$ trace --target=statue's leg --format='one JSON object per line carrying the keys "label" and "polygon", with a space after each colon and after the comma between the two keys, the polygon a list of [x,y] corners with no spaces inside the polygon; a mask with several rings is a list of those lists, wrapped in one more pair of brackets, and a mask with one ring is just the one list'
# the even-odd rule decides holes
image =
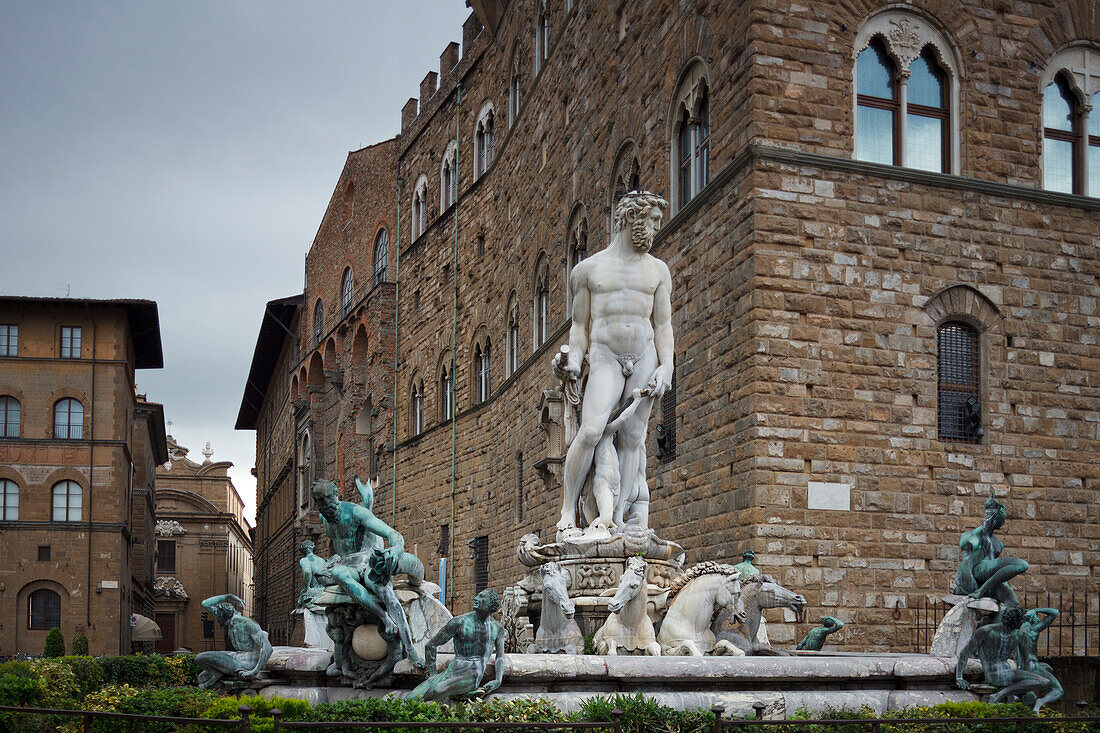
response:
{"label": "statue's leg", "polygon": [[337,566],[333,568],[332,575],[341,588],[381,624],[385,633],[397,634],[398,630],[383,607],[378,603],[374,597],[359,581],[359,571],[349,566]]}
{"label": "statue's leg", "polygon": [[621,479],[619,473],[618,457],[615,450],[613,436],[606,436],[600,440],[594,452],[595,466],[593,481],[593,497],[597,507],[597,517],[591,521],[590,525],[607,529],[611,528],[616,502],[615,498],[621,489]]}
{"label": "statue's leg", "polygon": [[1044,677],[1030,671],[1016,670],[1013,682],[1007,686],[989,696],[989,702],[996,702],[1012,696],[1020,696],[1030,692],[1048,689],[1049,683]]}
{"label": "statue's leg", "polygon": [[[622,526],[628,510],[628,504],[632,504],[637,496],[636,488],[639,481],[644,481],[644,458],[646,434],[653,401],[647,397],[642,399],[634,413],[620,428],[616,437],[616,446],[618,450],[620,474],[622,478],[622,488],[619,493],[614,514],[614,521],[617,526]],[[625,385],[625,392],[629,394],[635,389],[642,389],[647,386],[657,365],[657,356],[652,344],[641,356]]]}
{"label": "statue's leg", "polygon": [[382,589],[384,595],[389,616],[397,630],[401,646],[404,650],[405,654],[416,667],[423,668],[424,663],[413,644],[410,627],[405,612],[392,588],[387,586]]}
{"label": "statue's leg", "polygon": [[1049,684],[1049,688],[1048,692],[1037,700],[1033,708],[1034,712],[1038,713],[1042,707],[1063,697],[1064,691],[1060,683],[1048,666],[1038,673],[1042,675]]}
{"label": "statue's leg", "polygon": [[1028,569],[1028,563],[1022,559],[1012,558],[999,558],[997,565],[997,570],[971,595],[982,597],[990,595],[992,591]]}
{"label": "statue's leg", "polygon": [[605,345],[595,344],[589,349],[589,374],[584,396],[580,427],[571,443],[564,462],[563,479],[563,503],[561,517],[556,528],[563,530],[576,526],[577,501],[586,476],[592,465],[594,449],[601,438],[611,412],[623,393],[624,380],[619,363]]}

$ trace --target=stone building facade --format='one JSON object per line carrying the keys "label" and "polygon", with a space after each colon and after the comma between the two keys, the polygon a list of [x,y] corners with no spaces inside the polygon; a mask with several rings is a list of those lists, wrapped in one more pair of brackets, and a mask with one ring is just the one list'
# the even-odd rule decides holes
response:
{"label": "stone building facade", "polygon": [[[853,3],[706,2],[599,3],[586,0],[475,1],[460,46],[451,44],[402,111],[401,134],[390,142],[395,173],[357,186],[355,196],[379,218],[401,209],[389,251],[401,250],[393,338],[396,350],[395,475],[385,476],[375,510],[390,517],[429,569],[449,558],[449,597],[457,613],[484,581],[501,588],[521,576],[515,546],[527,531],[549,540],[560,508],[560,399],[549,366],[569,327],[568,270],[608,241],[612,206],[630,188],[665,194],[672,206],[653,251],[672,271],[677,385],[656,416],[665,443],[649,447],[653,527],[688,550],[688,561],[735,559],[753,548],[758,566],[809,599],[805,622],[775,625],[772,641],[791,643],[824,613],[846,622],[838,643],[846,650],[911,647],[917,608],[951,589],[961,531],[979,523],[990,490],[1009,506],[1005,551],[1032,564],[1017,588],[1095,591],[1100,540],[1096,501],[1100,478],[1100,114],[1090,111],[1100,67],[1100,28],[1088,1]],[[304,303],[287,318],[282,351],[257,348],[252,374],[241,415],[265,414],[288,431],[293,400],[324,425],[325,475],[347,484],[353,463],[367,458],[350,440],[349,369],[375,370],[340,341],[291,359],[299,344],[311,346],[311,293],[336,291],[341,268],[309,269]],[[342,234],[327,231],[345,189],[346,168],[309,258],[348,246]],[[257,462],[288,450],[258,431]],[[361,231],[352,246],[368,256],[369,232]],[[272,536],[281,563],[294,552]],[[388,370],[393,355],[374,352]]]}
{"label": "stone building facade", "polygon": [[6,558],[0,563],[0,615],[9,620],[0,629],[1,653],[41,654],[50,627],[61,628],[67,645],[78,630],[87,634],[91,654],[125,654],[131,652],[130,614],[152,615],[153,597],[150,538],[154,516],[155,466],[167,459],[162,405],[147,401],[135,391],[135,370],[163,367],[157,307],[153,301],[0,297],[0,496],[3,502],[0,535]]}
{"label": "stone building facade", "polygon": [[155,620],[163,635],[156,645],[157,652],[168,653],[182,647],[197,652],[232,648],[214,618],[200,606],[203,599],[231,592],[244,601],[244,615],[254,613],[253,594],[252,529],[244,515],[244,502],[228,475],[232,462],[212,462],[209,444],[203,452],[204,462],[198,463],[188,457],[189,451],[167,436],[168,460],[157,469],[156,520],[154,532],[156,539]]}

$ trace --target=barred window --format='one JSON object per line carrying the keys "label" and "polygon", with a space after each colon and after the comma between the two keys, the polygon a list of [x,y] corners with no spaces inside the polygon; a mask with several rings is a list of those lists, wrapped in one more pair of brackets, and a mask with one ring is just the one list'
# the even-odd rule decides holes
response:
{"label": "barred window", "polygon": [[661,399],[661,421],[657,426],[657,458],[662,462],[673,460],[676,456],[676,417],[677,395],[677,380],[674,366],[670,387],[665,392]]}
{"label": "barred window", "polygon": [[19,487],[15,482],[8,479],[0,479],[0,513],[0,519],[7,521],[13,521],[18,520],[19,504]]}
{"label": "barred window", "polygon": [[176,540],[157,540],[157,573],[176,573]]}
{"label": "barred window", "polygon": [[61,598],[56,592],[49,589],[40,589],[31,593],[28,598],[28,630],[47,630],[61,626]]}
{"label": "barred window", "polygon": [[54,438],[62,440],[79,440],[83,438],[83,406],[78,400],[67,398],[57,402],[54,409]]}
{"label": "barred window", "polygon": [[64,359],[77,359],[81,358],[81,349],[82,331],[81,327],[61,327],[61,342],[60,357]]}
{"label": "barred window", "polygon": [[474,556],[474,570],[475,594],[480,592],[488,588],[489,576],[489,559],[488,555],[489,543],[489,537],[484,535],[474,538],[472,547]]}
{"label": "barred window", "polygon": [[80,522],[82,513],[82,490],[79,484],[70,480],[64,480],[55,485],[52,492],[52,520],[56,522]]}
{"label": "barred window", "polygon": [[938,433],[941,440],[960,442],[978,443],[984,434],[981,426],[979,333],[976,329],[962,322],[953,321],[940,325],[937,334],[938,392]]}
{"label": "barred window", "polygon": [[0,356],[13,357],[18,355],[18,325],[10,324],[0,324]]}
{"label": "barred window", "polygon": [[0,397],[0,437],[12,438],[16,438],[20,436],[20,403],[14,397],[8,396]]}

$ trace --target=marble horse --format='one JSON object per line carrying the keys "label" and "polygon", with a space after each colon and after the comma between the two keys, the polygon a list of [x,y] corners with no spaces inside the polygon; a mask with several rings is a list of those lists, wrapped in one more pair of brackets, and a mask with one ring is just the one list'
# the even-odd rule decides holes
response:
{"label": "marble horse", "polygon": [[743,623],[746,619],[741,590],[740,573],[731,565],[709,561],[694,565],[673,581],[669,594],[669,606],[657,637],[664,655],[701,656],[708,653],[742,656],[746,653],[726,639],[717,639],[711,628],[716,612],[724,609],[734,621]]}
{"label": "marble horse", "polygon": [[608,605],[609,617],[596,632],[593,639],[598,655],[617,655],[621,651],[626,654],[638,652],[653,656],[661,656],[661,647],[656,638],[653,624],[647,613],[648,599],[648,584],[646,580],[647,563],[643,557],[634,556],[627,559],[626,566],[613,597]]}
{"label": "marble horse", "polygon": [[554,561],[541,565],[542,591],[541,618],[535,638],[535,642],[528,647],[527,653],[557,653],[584,654],[584,638],[575,617],[575,604],[569,597],[570,573]]}

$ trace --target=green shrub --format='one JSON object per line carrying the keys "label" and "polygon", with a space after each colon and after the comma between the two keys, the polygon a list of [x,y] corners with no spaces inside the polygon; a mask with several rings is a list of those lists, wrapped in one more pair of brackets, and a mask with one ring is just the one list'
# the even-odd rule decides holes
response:
{"label": "green shrub", "polygon": [[[239,707],[247,705],[252,708],[250,715],[252,733],[267,733],[273,730],[273,717],[270,710],[279,709],[283,712],[283,720],[307,720],[312,707],[306,700],[274,697],[269,700],[259,695],[254,696],[230,697],[220,698],[204,710],[201,717],[209,719],[240,719]],[[224,726],[218,727],[211,726],[208,730],[220,732],[226,730]]]}
{"label": "green shrub", "polygon": [[99,658],[103,684],[122,685],[126,684],[136,687],[169,687],[195,684],[197,669],[194,664],[194,655],[188,655],[169,658],[159,655],[138,655]]}
{"label": "green shrub", "polygon": [[42,702],[46,707],[59,708],[77,708],[80,695],[80,686],[75,673],[71,667],[60,659],[37,659],[30,664],[37,683],[42,690]]}
{"label": "green shrub", "polygon": [[[323,703],[312,708],[308,714],[308,720],[322,722],[355,721],[390,721],[429,722],[455,720],[448,713],[448,709],[437,703],[420,700],[411,700],[407,701],[391,696],[381,698],[370,698]],[[400,729],[400,733],[407,733],[406,729]]]}
{"label": "green shrub", "polygon": [[65,650],[63,635],[59,628],[55,627],[50,629],[46,637],[43,655],[48,658],[55,658],[64,656]]}
{"label": "green shrub", "polygon": [[710,729],[713,725],[713,714],[707,711],[677,711],[639,693],[631,695],[617,694],[609,697],[601,696],[590,698],[581,703],[579,710],[572,717],[577,720],[589,722],[601,722],[614,720],[610,711],[617,709],[622,711],[623,729],[657,731],[664,733],[686,733]]}
{"label": "green shrub", "polygon": [[72,647],[72,656],[87,656],[89,652],[89,646],[87,637],[84,632],[78,632],[73,636]]}
{"label": "green shrub", "polygon": [[[86,656],[66,656],[57,660],[68,666],[73,672],[77,687],[77,699],[82,699],[87,695],[100,689],[103,683],[103,676],[99,661],[95,658]],[[74,647],[76,642],[74,638]]]}

